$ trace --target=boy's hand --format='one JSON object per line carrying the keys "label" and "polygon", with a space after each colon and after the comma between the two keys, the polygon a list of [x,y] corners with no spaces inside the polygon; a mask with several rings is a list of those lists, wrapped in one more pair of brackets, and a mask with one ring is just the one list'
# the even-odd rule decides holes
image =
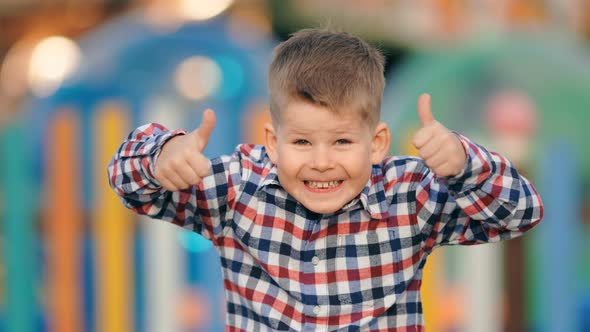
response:
{"label": "boy's hand", "polygon": [[154,175],[157,181],[166,189],[170,191],[176,191],[190,187],[199,183],[203,177],[209,174],[210,164],[208,159],[201,153],[206,146],[215,125],[215,113],[211,110],[206,110],[203,115],[202,121],[200,127],[188,134],[174,137],[164,144],[160,154],[156,161]]}
{"label": "boy's hand", "polygon": [[416,133],[413,139],[413,143],[417,150],[419,155],[425,162],[428,167],[438,176],[454,176],[460,173],[464,167],[466,162],[466,153],[462,144],[457,136],[451,132],[439,122],[435,120],[431,111],[430,99],[430,95],[426,94],[419,96],[417,109],[421,124],[421,128]]}

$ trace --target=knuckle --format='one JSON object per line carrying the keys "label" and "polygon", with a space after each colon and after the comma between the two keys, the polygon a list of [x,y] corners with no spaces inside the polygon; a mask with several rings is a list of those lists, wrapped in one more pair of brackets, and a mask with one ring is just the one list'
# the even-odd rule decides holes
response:
{"label": "knuckle", "polygon": [[179,189],[176,186],[170,183],[165,184],[167,185],[163,185],[164,188],[170,191],[176,191]]}
{"label": "knuckle", "polygon": [[208,168],[202,167],[200,167],[196,172],[199,178],[202,178],[208,175],[209,172]]}
{"label": "knuckle", "polygon": [[435,167],[431,167],[432,172],[436,174],[434,175],[441,176],[442,176],[440,169],[441,168]]}
{"label": "knuckle", "polygon": [[425,136],[427,132],[427,128],[419,128],[414,134],[414,140],[420,140]]}
{"label": "knuckle", "polygon": [[174,174],[174,168],[172,164],[167,164],[169,165],[164,165],[166,166],[161,169],[163,177],[164,176],[169,176]]}
{"label": "knuckle", "polygon": [[160,165],[162,166],[157,167],[154,173],[155,177],[158,179],[162,179],[166,176],[167,172],[167,170],[165,165]]}
{"label": "knuckle", "polygon": [[183,179],[179,177],[176,184],[179,189],[183,189],[187,187],[188,185],[188,183]]}
{"label": "knuckle", "polygon": [[427,161],[430,165],[435,166],[440,166],[440,160],[438,158],[432,157],[427,160]]}
{"label": "knuckle", "polygon": [[195,174],[191,174],[191,175],[188,180],[189,184],[198,184],[200,178],[196,175]]}
{"label": "knuckle", "polygon": [[175,158],[169,161],[167,169],[170,171],[176,169],[181,165],[182,161],[181,159]]}
{"label": "knuckle", "polygon": [[188,147],[182,150],[181,156],[186,160],[190,158],[195,155],[195,151],[194,148],[191,147],[191,148]]}

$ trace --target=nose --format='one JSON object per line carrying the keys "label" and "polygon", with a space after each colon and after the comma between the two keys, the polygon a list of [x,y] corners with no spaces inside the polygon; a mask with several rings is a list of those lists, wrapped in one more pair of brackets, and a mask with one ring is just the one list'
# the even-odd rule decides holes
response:
{"label": "nose", "polygon": [[330,153],[329,149],[320,146],[315,148],[311,156],[311,168],[322,172],[330,169],[334,167],[334,162],[332,157],[333,157]]}

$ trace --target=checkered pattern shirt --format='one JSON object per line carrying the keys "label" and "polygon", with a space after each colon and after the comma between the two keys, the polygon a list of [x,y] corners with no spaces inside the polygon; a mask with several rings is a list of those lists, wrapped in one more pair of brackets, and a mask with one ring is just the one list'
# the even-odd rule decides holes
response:
{"label": "checkered pattern shirt", "polygon": [[468,154],[467,163],[460,175],[438,179],[421,159],[410,157],[388,157],[381,164],[373,166],[369,181],[356,198],[334,213],[320,214],[308,210],[294,199],[280,184],[276,168],[261,145],[239,145],[233,154],[211,159],[211,173],[199,185],[177,192],[165,191],[154,177],[154,163],[163,144],[183,131],[169,131],[159,124],[148,124],[133,131],[118,150],[108,167],[108,176],[111,185],[127,207],[140,214],[167,221],[198,233],[213,242],[220,255],[227,306],[226,321],[227,331],[424,331],[424,325],[420,293],[423,267],[431,251],[440,245],[489,243],[514,238],[535,226],[542,217],[542,203],[533,186],[504,158],[458,135]]}

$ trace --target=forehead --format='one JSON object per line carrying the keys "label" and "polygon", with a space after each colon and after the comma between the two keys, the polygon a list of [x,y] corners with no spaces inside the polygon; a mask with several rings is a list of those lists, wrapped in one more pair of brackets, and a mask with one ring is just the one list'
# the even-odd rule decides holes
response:
{"label": "forehead", "polygon": [[279,128],[281,127],[289,131],[296,130],[307,131],[326,130],[324,131],[339,132],[367,130],[369,129],[368,121],[362,116],[362,113],[352,110],[344,110],[339,112],[334,110],[307,102],[301,101],[294,101],[287,104],[281,112]]}

